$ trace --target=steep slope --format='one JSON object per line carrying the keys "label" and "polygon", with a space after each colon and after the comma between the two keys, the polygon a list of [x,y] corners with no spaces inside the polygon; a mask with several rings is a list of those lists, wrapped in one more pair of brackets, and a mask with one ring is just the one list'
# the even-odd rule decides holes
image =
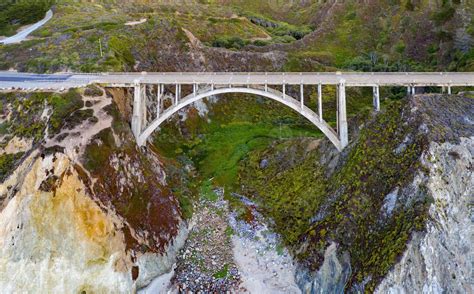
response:
{"label": "steep slope", "polygon": [[113,292],[128,293],[147,284],[155,277],[168,271],[174,262],[176,252],[183,244],[187,231],[182,219],[179,203],[169,189],[159,156],[151,150],[146,152],[138,150],[126,120],[121,117],[115,102],[100,88],[92,87],[87,89],[73,90],[66,93],[2,93],[2,124],[4,131],[2,138],[2,176],[4,180],[0,187],[1,210],[0,215],[0,242],[2,246],[0,272],[0,283],[7,292],[29,291],[90,292]]}
{"label": "steep slope", "polygon": [[[443,276],[450,266],[444,266],[442,252],[447,249],[456,261],[467,253],[468,231],[468,206],[463,207],[460,218],[450,215],[466,202],[472,180],[471,161],[473,127],[470,119],[474,114],[472,98],[460,96],[420,95],[405,103],[395,102],[370,123],[364,125],[353,145],[342,155],[330,151],[332,147],[320,142],[295,140],[276,144],[268,149],[253,154],[246,160],[240,173],[240,181],[244,187],[244,193],[259,202],[262,212],[275,220],[274,226],[302,263],[297,277],[301,289],[312,293],[321,290],[338,292],[344,290],[373,292],[383,278],[402,256],[408,243],[410,250],[380,289],[382,293],[390,287],[407,291],[421,291],[424,287],[455,290],[470,289],[467,281],[471,266],[463,262],[456,267],[452,280]],[[448,240],[444,226],[450,226],[449,233],[461,237],[453,239],[454,244],[438,251],[427,251],[426,246],[437,248]],[[439,178],[449,174],[452,180]]]}

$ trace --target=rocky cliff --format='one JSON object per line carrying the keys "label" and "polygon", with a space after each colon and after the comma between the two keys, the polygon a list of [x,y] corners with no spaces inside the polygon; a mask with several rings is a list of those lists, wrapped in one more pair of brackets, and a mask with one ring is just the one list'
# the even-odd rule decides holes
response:
{"label": "rocky cliff", "polygon": [[[409,222],[408,238],[404,237],[403,227],[395,232],[393,242],[407,239],[407,244],[402,243],[399,251],[392,259],[395,265],[390,269],[385,277],[379,275],[380,282],[372,283],[378,277],[374,274],[357,276],[355,284],[353,278],[359,269],[358,256],[351,253],[355,249],[345,247],[344,239],[325,248],[320,268],[313,272],[302,266],[297,274],[297,280],[304,293],[341,292],[345,290],[352,292],[373,291],[380,293],[410,293],[414,292],[433,293],[451,292],[468,293],[473,291],[472,271],[472,218],[471,205],[473,193],[472,189],[474,178],[472,173],[474,145],[473,126],[474,109],[471,98],[460,96],[420,95],[413,98],[401,114],[406,117],[404,124],[415,124],[415,133],[421,133],[428,143],[416,160],[421,163],[410,180],[404,184],[390,187],[391,192],[385,195],[378,206],[380,213],[377,217],[377,229],[389,225],[391,216],[401,212],[410,213],[416,203],[427,203],[427,210],[423,213],[425,221],[419,224]],[[409,136],[399,142],[397,148],[392,150],[394,156],[409,145],[413,138]],[[398,248],[386,243],[375,249]],[[303,251],[313,246],[304,242]],[[375,239],[366,239],[369,244],[378,241]],[[377,253],[372,253],[371,258],[377,257]],[[384,262],[391,259],[385,255]],[[380,264],[372,265],[380,269]]]}
{"label": "rocky cliff", "polygon": [[2,136],[3,148],[2,162],[4,182],[0,186],[1,203],[0,222],[0,242],[2,246],[0,262],[0,285],[6,292],[111,292],[129,293],[147,284],[155,277],[168,271],[174,262],[177,250],[183,245],[187,230],[182,220],[179,204],[169,189],[160,159],[153,151],[141,151],[136,148],[126,120],[122,118],[116,103],[99,88],[92,87],[66,93],[27,93],[3,94],[3,126],[9,130]]}

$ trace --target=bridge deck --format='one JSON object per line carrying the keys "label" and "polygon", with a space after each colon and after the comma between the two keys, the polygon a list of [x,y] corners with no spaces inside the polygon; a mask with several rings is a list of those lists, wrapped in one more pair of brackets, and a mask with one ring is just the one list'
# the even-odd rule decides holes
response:
{"label": "bridge deck", "polygon": [[330,85],[338,84],[341,80],[345,81],[346,86],[418,86],[474,86],[474,73],[443,72],[423,73],[414,72],[398,73],[363,73],[359,72],[329,73],[241,73],[219,72],[153,73],[113,73],[81,74],[75,73],[46,75],[10,72],[0,72],[0,89],[18,88],[20,89],[43,88],[57,89],[83,86],[92,83],[123,86],[130,86],[137,82],[154,84],[158,83],[171,84],[191,84],[195,83],[204,84],[229,85],[280,85],[284,84],[293,85],[298,85],[302,84],[311,85],[319,84]]}

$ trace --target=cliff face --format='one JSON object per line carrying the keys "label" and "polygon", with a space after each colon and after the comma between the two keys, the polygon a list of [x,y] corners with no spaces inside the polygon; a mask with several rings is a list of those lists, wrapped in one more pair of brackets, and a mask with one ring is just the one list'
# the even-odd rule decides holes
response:
{"label": "cliff face", "polygon": [[[472,192],[472,162],[465,157],[472,156],[472,142],[474,109],[471,97],[460,95],[425,94],[387,103],[382,111],[351,131],[352,144],[344,152],[338,153],[324,140],[293,139],[275,142],[263,150],[251,153],[243,162],[239,174],[244,195],[257,202],[262,212],[274,220],[273,228],[280,234],[300,262],[295,281],[306,293],[352,291],[362,291],[373,292],[389,273],[415,241],[436,228],[439,232],[433,237],[439,245],[444,243],[443,230],[438,224],[447,223],[432,212],[439,209],[439,185],[447,185],[444,190],[467,195]],[[404,267],[416,272],[443,275],[442,271],[450,271],[451,266],[443,266],[441,259],[432,265],[420,263]],[[467,222],[461,221],[455,213],[445,213],[453,227],[448,230],[455,235],[457,229],[467,234]],[[452,260],[463,259],[466,245],[453,245]],[[445,277],[442,289],[455,289],[460,279],[449,281]],[[433,166],[429,159],[432,153],[443,162],[451,157],[451,161]],[[467,280],[470,264],[466,263],[464,270],[458,264],[459,272],[453,276],[463,275]],[[413,283],[413,287],[407,286],[406,291],[421,291],[423,287]],[[437,245],[424,245],[433,248],[433,257],[444,250],[436,251]],[[441,179],[439,173],[452,174],[450,179]],[[461,235],[461,241],[448,241],[466,243],[467,235]],[[409,280],[399,276],[400,280],[392,285]],[[423,276],[419,276],[413,280],[423,281]],[[452,158],[458,158],[461,162],[455,163]],[[437,266],[443,270],[431,270]],[[350,125],[358,126],[355,120]],[[455,207],[445,209],[456,211]]]}
{"label": "cliff face", "polygon": [[29,94],[25,93],[8,94],[0,97],[4,101],[2,113],[3,124],[9,131],[1,137],[3,147],[0,156],[4,181],[0,186],[0,245],[0,287],[7,292],[82,292],[111,292],[128,293],[149,283],[152,278],[169,271],[174,261],[177,250],[183,245],[187,230],[182,220],[179,204],[168,187],[163,166],[157,154],[150,150],[138,150],[125,118],[121,117],[115,102],[100,89],[95,87],[66,94],[50,93]]}
{"label": "cliff face", "polygon": [[0,186],[3,192],[12,189],[18,190],[0,214],[0,242],[1,246],[0,273],[0,287],[7,292],[79,292],[83,291],[101,292],[116,288],[118,292],[126,292],[132,288],[133,281],[128,271],[131,265],[125,250],[124,235],[120,230],[124,225],[115,215],[105,213],[86,193],[86,189],[71,161],[63,154],[59,153],[41,158],[35,151],[16,171],[15,175]]}
{"label": "cliff face", "polygon": [[440,292],[455,293],[469,293],[474,291],[472,276],[474,269],[472,265],[473,256],[472,247],[472,214],[470,207],[474,193],[473,161],[474,155],[474,137],[463,138],[459,144],[445,143],[432,143],[429,150],[423,158],[426,166],[430,169],[430,177],[427,183],[428,190],[434,201],[429,210],[430,219],[426,225],[425,233],[416,233],[408,244],[407,249],[399,263],[393,268],[377,289],[376,293],[399,293],[422,292],[436,293]]}
{"label": "cliff face", "polygon": [[474,147],[474,125],[472,119],[474,115],[474,107],[471,98],[458,96],[447,98],[435,98],[431,97],[417,99],[415,106],[415,112],[419,115],[424,117],[425,127],[431,142],[429,150],[423,154],[422,160],[423,164],[429,171],[429,176],[424,182],[429,196],[433,199],[429,209],[429,217],[423,232],[414,235],[400,261],[390,272],[377,289],[380,294],[389,291],[402,292],[420,291],[429,292],[451,292],[468,293],[474,291],[472,276],[474,270],[472,262],[474,253],[472,249],[473,219],[472,207],[474,182],[473,169]]}

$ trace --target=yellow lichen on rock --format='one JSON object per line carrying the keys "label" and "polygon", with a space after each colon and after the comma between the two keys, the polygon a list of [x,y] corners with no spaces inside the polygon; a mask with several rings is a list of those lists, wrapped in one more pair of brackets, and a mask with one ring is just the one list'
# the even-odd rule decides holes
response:
{"label": "yellow lichen on rock", "polygon": [[[36,160],[24,179],[20,189],[0,213],[0,288],[15,292],[38,290],[65,292],[79,292],[87,288],[88,292],[101,293],[111,291],[121,293],[133,291],[133,286],[128,265],[130,261],[126,254],[123,234],[118,228],[122,225],[117,218],[106,213],[88,196],[84,185],[69,159],[64,155],[58,154],[56,159],[51,156]],[[53,179],[47,189],[42,184],[48,177]]]}

